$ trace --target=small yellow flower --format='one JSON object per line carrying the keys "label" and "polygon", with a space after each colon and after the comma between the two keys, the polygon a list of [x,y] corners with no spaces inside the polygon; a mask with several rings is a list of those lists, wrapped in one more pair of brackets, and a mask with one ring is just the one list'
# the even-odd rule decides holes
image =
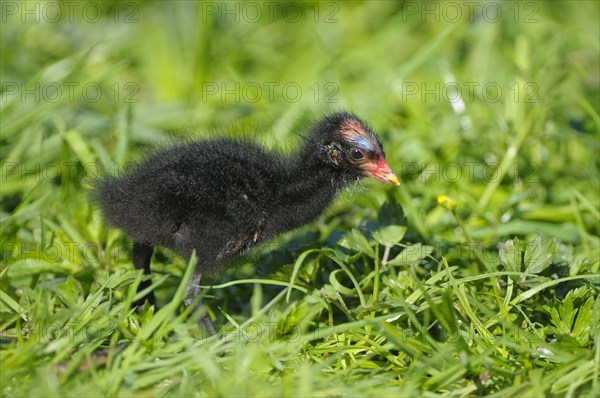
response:
{"label": "small yellow flower", "polygon": [[446,195],[438,195],[437,200],[438,204],[447,209],[450,210],[454,209],[456,206],[456,201]]}

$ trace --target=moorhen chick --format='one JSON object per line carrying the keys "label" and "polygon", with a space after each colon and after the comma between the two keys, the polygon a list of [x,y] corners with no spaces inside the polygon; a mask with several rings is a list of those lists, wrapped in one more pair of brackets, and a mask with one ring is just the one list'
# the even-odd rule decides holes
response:
{"label": "moorhen chick", "polygon": [[[199,285],[201,274],[218,272],[229,262],[252,247],[289,230],[302,226],[314,220],[326,210],[341,189],[365,176],[398,186],[399,181],[386,162],[382,144],[373,131],[358,116],[345,112],[337,112],[324,117],[313,126],[298,151],[288,156],[269,152],[246,139],[223,138],[184,143],[147,157],[140,165],[121,176],[105,178],[96,185],[93,195],[109,225],[118,227],[133,239],[133,264],[146,274],[150,274],[150,262],[154,246],[163,246],[173,249],[189,260],[194,249],[198,258],[196,271],[188,289],[185,304],[189,306],[200,292]],[[206,315],[200,321],[214,334],[212,325]],[[146,278],[140,286],[140,291],[151,284]],[[152,292],[147,298],[151,305],[156,303]]]}

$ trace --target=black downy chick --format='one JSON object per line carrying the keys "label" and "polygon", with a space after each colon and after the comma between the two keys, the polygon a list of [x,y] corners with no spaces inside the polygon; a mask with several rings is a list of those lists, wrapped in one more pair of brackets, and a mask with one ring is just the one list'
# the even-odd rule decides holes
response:
{"label": "black downy chick", "polygon": [[[386,162],[382,144],[371,129],[355,115],[343,111],[325,117],[314,125],[299,150],[291,156],[270,153],[250,141],[238,139],[215,139],[183,144],[148,157],[143,163],[122,177],[104,179],[96,186],[94,195],[108,223],[121,229],[134,240],[133,257],[134,266],[149,274],[153,247],[158,245],[173,249],[188,260],[195,249],[198,259],[196,272],[189,286],[185,303],[189,306],[199,291],[200,274],[217,272],[233,259],[258,244],[285,232],[313,221],[328,208],[337,193],[346,186],[366,176],[398,186],[399,182]],[[214,335],[214,330],[206,315],[201,321]],[[150,285],[150,280],[143,280],[140,290]],[[154,305],[154,295],[146,297]]]}

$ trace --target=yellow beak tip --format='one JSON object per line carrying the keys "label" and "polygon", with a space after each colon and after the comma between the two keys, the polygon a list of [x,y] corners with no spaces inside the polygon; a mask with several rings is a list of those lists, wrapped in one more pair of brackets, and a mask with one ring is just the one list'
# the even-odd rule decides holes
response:
{"label": "yellow beak tip", "polygon": [[396,175],[392,173],[390,173],[385,177],[386,181],[393,185],[397,187],[398,185],[399,187],[400,183]]}

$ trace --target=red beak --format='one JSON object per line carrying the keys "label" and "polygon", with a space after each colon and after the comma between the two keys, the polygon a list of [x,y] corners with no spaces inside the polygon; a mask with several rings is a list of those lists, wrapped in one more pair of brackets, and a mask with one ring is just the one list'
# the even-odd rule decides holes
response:
{"label": "red beak", "polygon": [[375,167],[365,173],[369,176],[383,182],[397,186],[401,185],[397,177],[393,172],[383,157],[380,157]]}

